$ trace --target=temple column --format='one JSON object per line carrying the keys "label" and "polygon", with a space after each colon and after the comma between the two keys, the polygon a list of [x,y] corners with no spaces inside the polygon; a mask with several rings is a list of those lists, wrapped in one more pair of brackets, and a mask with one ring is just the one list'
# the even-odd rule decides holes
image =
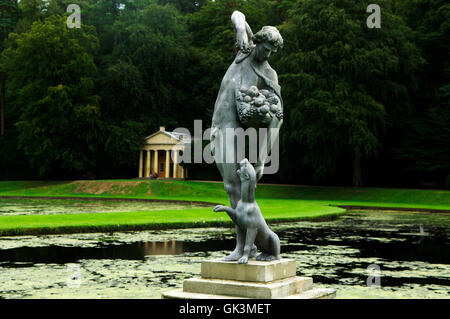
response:
{"label": "temple column", "polygon": [[143,152],[141,149],[139,159],[139,170],[138,177],[141,178],[142,178],[143,166]]}
{"label": "temple column", "polygon": [[178,151],[176,151],[174,152],[173,167],[173,178],[177,178],[178,174],[177,175],[178,171],[177,171],[178,169],[178,162],[177,164],[178,158]]}
{"label": "temple column", "polygon": [[170,176],[170,151],[168,150],[166,150],[165,167],[165,178],[169,178]]}
{"label": "temple column", "polygon": [[146,167],[145,176],[146,177],[150,177],[150,168],[151,158],[151,154],[150,150],[147,150],[146,164],[145,169]]}
{"label": "temple column", "polygon": [[154,153],[154,173],[158,174],[158,150],[155,150]]}
{"label": "temple column", "polygon": [[184,172],[185,168],[181,166],[180,165],[181,179],[184,179]]}

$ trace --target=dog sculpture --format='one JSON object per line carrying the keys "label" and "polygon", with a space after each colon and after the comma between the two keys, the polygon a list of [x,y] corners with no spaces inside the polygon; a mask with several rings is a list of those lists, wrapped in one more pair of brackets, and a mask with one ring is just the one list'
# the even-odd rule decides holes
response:
{"label": "dog sculpture", "polygon": [[241,197],[235,209],[222,205],[215,205],[214,212],[225,212],[229,215],[233,222],[246,231],[245,244],[240,257],[237,263],[247,263],[249,258],[254,252],[254,242],[262,253],[256,257],[256,260],[265,261],[277,260],[280,259],[280,242],[278,237],[267,225],[255,200],[256,174],[254,168],[247,159],[243,159],[240,163],[240,167],[237,171],[241,182]]}

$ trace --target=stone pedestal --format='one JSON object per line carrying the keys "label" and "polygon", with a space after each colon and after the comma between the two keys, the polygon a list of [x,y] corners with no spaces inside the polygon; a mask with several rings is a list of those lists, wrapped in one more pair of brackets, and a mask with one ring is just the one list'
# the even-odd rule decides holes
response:
{"label": "stone pedestal", "polygon": [[301,299],[334,298],[336,293],[335,289],[323,289],[313,288],[313,280],[309,277],[300,277],[296,276],[296,269],[295,260],[289,259],[282,259],[277,261],[267,262],[249,260],[248,264],[239,264],[235,262],[228,262],[221,260],[211,260],[202,262],[201,269],[201,278],[193,278],[184,280],[182,289],[173,290],[163,293],[162,298],[168,299],[172,298],[181,299],[219,299],[242,298],[275,299]]}

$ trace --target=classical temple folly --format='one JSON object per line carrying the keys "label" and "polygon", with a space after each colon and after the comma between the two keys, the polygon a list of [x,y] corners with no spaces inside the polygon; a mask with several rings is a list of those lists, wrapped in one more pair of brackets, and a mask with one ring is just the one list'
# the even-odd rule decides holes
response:
{"label": "classical temple folly", "polygon": [[138,178],[149,178],[156,173],[158,178],[187,179],[187,169],[177,163],[177,153],[175,153],[175,162],[171,158],[171,151],[173,150],[184,151],[185,147],[189,145],[191,141],[188,135],[180,133],[166,131],[165,127],[161,126],[160,130],[146,137],[143,145],[140,151],[139,162],[139,167]]}

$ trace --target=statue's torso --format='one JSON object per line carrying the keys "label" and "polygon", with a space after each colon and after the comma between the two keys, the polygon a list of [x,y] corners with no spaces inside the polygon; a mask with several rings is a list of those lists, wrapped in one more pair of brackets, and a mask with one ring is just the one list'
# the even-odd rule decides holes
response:
{"label": "statue's torso", "polygon": [[253,86],[255,86],[259,89],[270,89],[262,77],[257,74],[254,69],[255,68],[264,76],[277,85],[278,85],[275,71],[270,66],[267,61],[260,65],[252,64],[252,60],[251,57],[245,59],[238,63],[235,61],[240,57],[238,56],[228,69],[222,80],[220,89],[216,100],[212,122],[212,127],[223,128],[233,128],[240,127],[236,107],[236,90]]}

